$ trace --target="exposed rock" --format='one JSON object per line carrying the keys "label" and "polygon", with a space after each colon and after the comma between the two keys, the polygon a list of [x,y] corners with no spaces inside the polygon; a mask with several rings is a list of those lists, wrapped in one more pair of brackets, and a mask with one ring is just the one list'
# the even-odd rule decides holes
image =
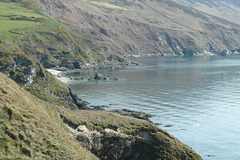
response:
{"label": "exposed rock", "polygon": [[9,77],[18,83],[22,85],[29,85],[33,83],[33,80],[36,75],[36,68],[40,67],[39,66],[38,64],[33,64],[32,62],[27,55],[24,54],[13,50],[3,51],[0,50],[0,71],[4,73],[9,75]]}
{"label": "exposed rock", "polygon": [[105,75],[99,74],[101,73],[96,73],[94,77],[95,80],[112,80],[116,81],[120,79],[115,77],[113,78]]}
{"label": "exposed rock", "polygon": [[[57,103],[69,108],[74,109],[88,109],[87,107],[88,103],[78,98],[76,94],[72,93],[71,89],[66,85],[58,80],[39,63],[37,63],[25,54],[14,50],[5,49],[7,50],[0,49],[0,71],[6,74],[17,83],[26,87],[26,89],[39,98],[43,100]],[[55,76],[58,75],[59,71],[56,71]],[[54,102],[53,99],[57,99]]]}
{"label": "exposed rock", "polygon": [[[123,116],[113,113],[98,111],[78,111],[76,112],[71,112],[67,115],[62,116],[65,123],[71,131],[72,136],[80,143],[87,148],[93,153],[103,160],[122,160],[126,159],[137,160],[141,159],[144,160],[153,160],[157,159],[176,160],[180,159],[189,160],[199,160],[202,158],[197,154],[189,147],[182,143],[165,131],[158,128],[151,123],[144,120],[141,120],[126,116]],[[74,119],[70,118],[74,116]],[[64,114],[64,111],[61,112]]]}
{"label": "exposed rock", "polygon": [[80,98],[75,94],[72,92],[71,88],[69,88],[69,91],[70,95],[74,102],[78,107],[78,109],[84,110],[88,110],[91,108],[87,107],[89,103],[85,101]]}
{"label": "exposed rock", "polygon": [[108,77],[104,75],[97,73],[96,73],[94,77],[95,80],[103,80],[104,78],[104,80],[108,79]]}

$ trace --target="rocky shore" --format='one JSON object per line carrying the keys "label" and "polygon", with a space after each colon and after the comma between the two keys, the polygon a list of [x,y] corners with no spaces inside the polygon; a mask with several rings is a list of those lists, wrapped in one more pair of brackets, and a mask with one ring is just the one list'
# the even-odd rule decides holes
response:
{"label": "rocky shore", "polygon": [[169,53],[149,53],[133,54],[124,54],[124,57],[127,58],[134,58],[151,57],[171,57],[192,56],[206,56],[206,55],[210,56],[214,56],[218,55],[223,56],[236,55],[240,55],[240,49],[233,50],[229,50],[228,49],[224,50],[220,51],[222,52],[215,53],[207,51],[206,50],[202,52],[195,52],[194,54],[194,52],[190,55],[186,55],[183,53],[173,53],[175,52]]}
{"label": "rocky shore", "polygon": [[83,64],[78,68],[74,68],[60,67],[58,66],[50,68],[48,69],[51,69],[59,71],[65,71],[82,70],[89,70],[106,69],[120,69],[124,68],[128,66],[140,65],[140,63],[133,61],[128,59],[128,60],[122,62],[116,61],[106,61],[98,63],[94,62],[90,62]]}

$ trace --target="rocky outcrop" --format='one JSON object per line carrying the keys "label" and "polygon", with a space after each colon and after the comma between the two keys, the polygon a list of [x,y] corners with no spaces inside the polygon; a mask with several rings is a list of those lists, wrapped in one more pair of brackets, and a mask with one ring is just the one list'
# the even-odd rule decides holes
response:
{"label": "rocky outcrop", "polygon": [[121,160],[125,159],[138,160],[170,159],[176,160],[181,159],[189,160],[192,159],[201,159],[201,157],[197,154],[189,147],[185,145],[174,137],[165,131],[159,128],[153,124],[147,121],[133,118],[131,117],[118,115],[118,114],[100,111],[81,111],[65,113],[65,111],[61,109],[61,116],[64,122],[69,129],[71,134],[76,140],[93,153],[103,160]]}
{"label": "rocky outcrop", "polygon": [[106,76],[98,73],[96,73],[94,77],[95,80],[106,80],[110,78]]}
{"label": "rocky outcrop", "polygon": [[78,109],[84,110],[88,110],[91,108],[87,107],[89,103],[85,101],[80,98],[74,93],[72,92],[71,88],[69,88],[69,92],[72,99],[76,105],[77,105]]}
{"label": "rocky outcrop", "polygon": [[96,72],[94,78],[94,80],[119,80],[119,78],[113,77],[111,77],[104,75],[101,74]]}
{"label": "rocky outcrop", "polygon": [[62,105],[68,108],[75,109],[87,109],[88,103],[79,98],[76,94],[74,94],[68,86],[58,80],[50,73],[39,63],[34,60],[30,57],[23,53],[19,52],[15,50],[0,48],[0,71],[9,76],[9,77],[20,85],[23,85],[30,92],[39,98],[43,100],[55,103],[59,105]]}
{"label": "rocky outcrop", "polygon": [[0,51],[0,72],[2,72],[9,75],[9,77],[18,83],[22,85],[29,85],[33,83],[33,80],[36,75],[36,69],[38,66],[37,64],[33,64],[33,63],[30,58],[25,54],[17,51],[13,49],[12,50],[10,49],[7,50],[2,48]]}

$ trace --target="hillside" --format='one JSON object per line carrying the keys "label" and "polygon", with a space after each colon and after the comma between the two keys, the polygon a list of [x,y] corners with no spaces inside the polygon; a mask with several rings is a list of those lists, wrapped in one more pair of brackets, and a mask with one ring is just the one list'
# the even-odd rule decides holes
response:
{"label": "hillside", "polygon": [[237,0],[193,0],[173,0],[176,2],[180,3],[180,4],[192,7],[206,13],[219,17],[223,18],[230,21],[234,23],[240,24],[240,2]]}
{"label": "hillside", "polygon": [[179,4],[168,0],[150,0],[138,1],[119,0],[115,1],[111,0],[92,1],[88,0],[73,0],[67,1],[61,0],[59,1],[40,1],[42,8],[45,8],[44,12],[66,24],[73,26],[78,30],[86,34],[95,40],[104,44],[113,51],[118,54],[159,53],[166,55],[171,55],[175,54],[180,55],[193,55],[202,53],[209,54],[210,51],[215,54],[219,54],[224,50],[229,50],[233,51],[240,48],[239,39],[240,41],[240,29],[239,25],[234,24],[228,21]]}
{"label": "hillside", "polygon": [[67,128],[62,121],[59,114],[54,109],[55,105],[45,102],[39,99],[27,92],[6,76],[0,73],[0,135],[0,159],[97,159],[96,157],[76,142],[73,138],[69,136],[69,132]]}
{"label": "hillside", "polygon": [[74,69],[74,68],[79,69],[84,68],[86,63],[97,63],[109,60],[108,64],[114,63],[116,64],[125,62],[125,60],[115,54],[103,44],[95,41],[83,33],[76,30],[70,26],[62,23],[57,20],[45,15],[41,14],[42,9],[40,9],[38,3],[27,1],[17,1],[14,3],[0,2],[0,23],[4,25],[0,25],[0,46],[7,48],[20,53],[23,53],[40,63],[47,68],[54,67]]}
{"label": "hillside", "polygon": [[93,1],[86,0],[54,1],[37,0],[29,1],[21,1],[1,0],[0,21],[3,25],[0,28],[0,45],[4,46],[22,53],[26,54],[42,64],[46,68],[58,67],[59,68],[79,69],[86,68],[99,68],[98,63],[104,62],[100,67],[109,66],[114,69],[119,65],[127,65],[131,62],[121,57],[124,55],[146,53],[159,53],[163,55],[185,55],[214,54],[221,54],[223,55],[231,53],[238,54],[240,46],[239,42],[240,38],[240,26],[225,20],[179,4],[172,1],[161,0],[129,1],[115,1],[111,0]]}

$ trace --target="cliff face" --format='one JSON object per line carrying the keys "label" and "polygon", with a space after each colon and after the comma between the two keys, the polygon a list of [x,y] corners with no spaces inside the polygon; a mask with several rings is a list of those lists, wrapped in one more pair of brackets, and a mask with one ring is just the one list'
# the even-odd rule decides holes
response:
{"label": "cliff face", "polygon": [[172,1],[160,0],[129,1],[127,0],[123,1],[117,0],[118,1],[109,0],[93,1],[75,0],[65,1],[41,1],[40,3],[46,8],[45,6],[50,6],[51,10],[45,10],[55,18],[74,27],[94,39],[104,44],[116,53],[120,54],[129,53],[164,53],[182,55],[180,54],[191,55],[202,53],[206,53],[211,52],[217,54],[224,50],[235,50],[240,48],[239,39],[240,41],[240,27],[226,20],[209,15],[197,10],[187,7],[181,5]]}

